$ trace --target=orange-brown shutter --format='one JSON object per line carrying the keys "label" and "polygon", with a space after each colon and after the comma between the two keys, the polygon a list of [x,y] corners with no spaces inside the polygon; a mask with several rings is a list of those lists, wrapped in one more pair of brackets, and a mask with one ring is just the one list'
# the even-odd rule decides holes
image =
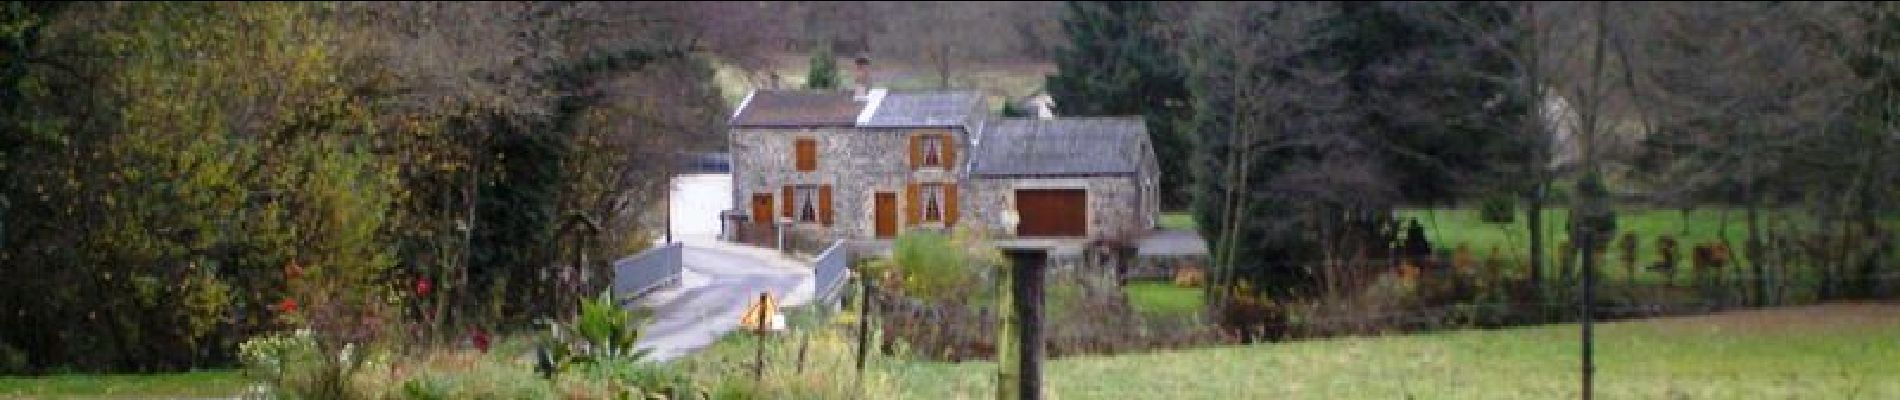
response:
{"label": "orange-brown shutter", "polygon": [[791,218],[795,215],[794,210],[796,206],[794,187],[788,185],[783,187],[782,205],[784,206],[781,213],[781,217],[786,218]]}
{"label": "orange-brown shutter", "polygon": [[943,215],[945,226],[952,226],[957,222],[959,210],[958,207],[958,198],[956,184],[943,184],[942,188],[944,208]]}
{"label": "orange-brown shutter", "polygon": [[919,224],[921,222],[921,210],[919,198],[919,186],[913,183],[907,185],[906,189],[905,206],[906,224],[912,225]]}
{"label": "orange-brown shutter", "polygon": [[795,160],[795,169],[798,171],[814,171],[816,168],[816,141],[813,139],[796,139],[794,144]]}
{"label": "orange-brown shutter", "polygon": [[922,164],[921,135],[911,135],[909,138],[909,164],[911,169],[918,169]]}
{"label": "orange-brown shutter", "polygon": [[956,147],[951,140],[951,135],[947,134],[940,134],[939,137],[941,152],[940,156],[944,167],[947,169],[955,164]]}
{"label": "orange-brown shutter", "polygon": [[819,185],[818,200],[819,204],[817,206],[821,224],[828,226],[832,225],[833,221],[832,190],[831,185]]}

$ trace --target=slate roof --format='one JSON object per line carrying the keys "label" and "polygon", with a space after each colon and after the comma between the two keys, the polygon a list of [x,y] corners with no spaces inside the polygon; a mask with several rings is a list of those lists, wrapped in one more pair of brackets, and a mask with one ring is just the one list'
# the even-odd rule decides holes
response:
{"label": "slate roof", "polygon": [[734,127],[788,127],[811,126],[854,126],[864,103],[856,100],[850,91],[816,90],[758,90],[751,93],[735,112],[730,124]]}
{"label": "slate roof", "polygon": [[934,126],[962,126],[971,121],[973,117],[980,117],[983,111],[982,107],[983,97],[978,91],[942,91],[920,92],[886,91],[869,110],[870,116],[858,122],[860,127],[911,127]]}
{"label": "slate roof", "polygon": [[1147,133],[1141,117],[1064,117],[1053,119],[994,119],[985,121],[971,159],[970,175],[977,176],[1065,176],[1137,173],[1146,151]]}

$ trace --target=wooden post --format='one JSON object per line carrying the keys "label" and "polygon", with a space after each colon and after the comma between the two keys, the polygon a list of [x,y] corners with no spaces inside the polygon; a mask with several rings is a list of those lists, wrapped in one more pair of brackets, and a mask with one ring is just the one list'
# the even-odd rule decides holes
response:
{"label": "wooden post", "polygon": [[807,351],[809,343],[809,333],[800,332],[800,345],[797,353],[795,367],[795,374],[802,374],[805,363]]}
{"label": "wooden post", "polygon": [[1042,320],[1044,273],[1047,256],[1046,250],[1009,252],[1012,265],[1012,289],[1015,302],[1014,312],[1020,326],[1018,346],[1020,358],[1018,399],[1040,399],[1041,362],[1043,357],[1042,346]]}
{"label": "wooden post", "polygon": [[866,366],[870,341],[869,322],[873,315],[873,288],[869,276],[862,275],[858,277],[861,288],[860,299],[860,317],[858,323],[858,344],[856,364],[856,368],[860,377]]}
{"label": "wooden post", "polygon": [[1017,344],[1018,326],[1020,322],[1015,312],[1016,302],[1014,294],[1016,290],[1012,277],[1015,273],[1015,262],[997,268],[999,275],[997,288],[998,292],[996,311],[999,324],[995,345],[997,368],[996,399],[1001,400],[1014,399],[1020,397],[1019,390],[1022,384],[1018,354],[1021,348]]}
{"label": "wooden post", "polygon": [[769,324],[769,310],[765,310],[768,295],[765,291],[760,293],[758,303],[762,309],[760,310],[758,324],[756,328],[757,341],[754,370],[755,382],[762,383],[764,364],[765,342],[765,338]]}

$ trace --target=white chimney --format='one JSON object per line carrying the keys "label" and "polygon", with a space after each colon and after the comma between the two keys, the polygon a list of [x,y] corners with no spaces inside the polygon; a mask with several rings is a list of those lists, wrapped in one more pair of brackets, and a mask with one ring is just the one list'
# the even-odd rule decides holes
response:
{"label": "white chimney", "polygon": [[1055,117],[1053,109],[1054,107],[1053,98],[1045,93],[1043,94],[1038,94],[1031,98],[1029,102],[1032,109],[1038,119],[1048,120]]}

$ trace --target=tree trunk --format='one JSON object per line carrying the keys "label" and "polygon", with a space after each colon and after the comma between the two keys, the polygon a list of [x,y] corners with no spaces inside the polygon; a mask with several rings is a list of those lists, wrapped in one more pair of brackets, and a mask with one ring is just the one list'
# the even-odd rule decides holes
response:
{"label": "tree trunk", "polygon": [[1749,197],[1746,203],[1746,221],[1747,237],[1744,252],[1744,257],[1747,261],[1754,276],[1754,280],[1755,306],[1769,306],[1768,291],[1769,286],[1765,263],[1760,258],[1763,248],[1760,236],[1760,228],[1758,220],[1759,207],[1757,198],[1753,192],[1753,184],[1749,184]]}
{"label": "tree trunk", "polygon": [[1545,241],[1543,214],[1545,190],[1548,185],[1540,178],[1527,203],[1527,210],[1526,226],[1529,231],[1529,262],[1528,281],[1531,287],[1533,296],[1541,297],[1546,263],[1546,258],[1544,253]]}

